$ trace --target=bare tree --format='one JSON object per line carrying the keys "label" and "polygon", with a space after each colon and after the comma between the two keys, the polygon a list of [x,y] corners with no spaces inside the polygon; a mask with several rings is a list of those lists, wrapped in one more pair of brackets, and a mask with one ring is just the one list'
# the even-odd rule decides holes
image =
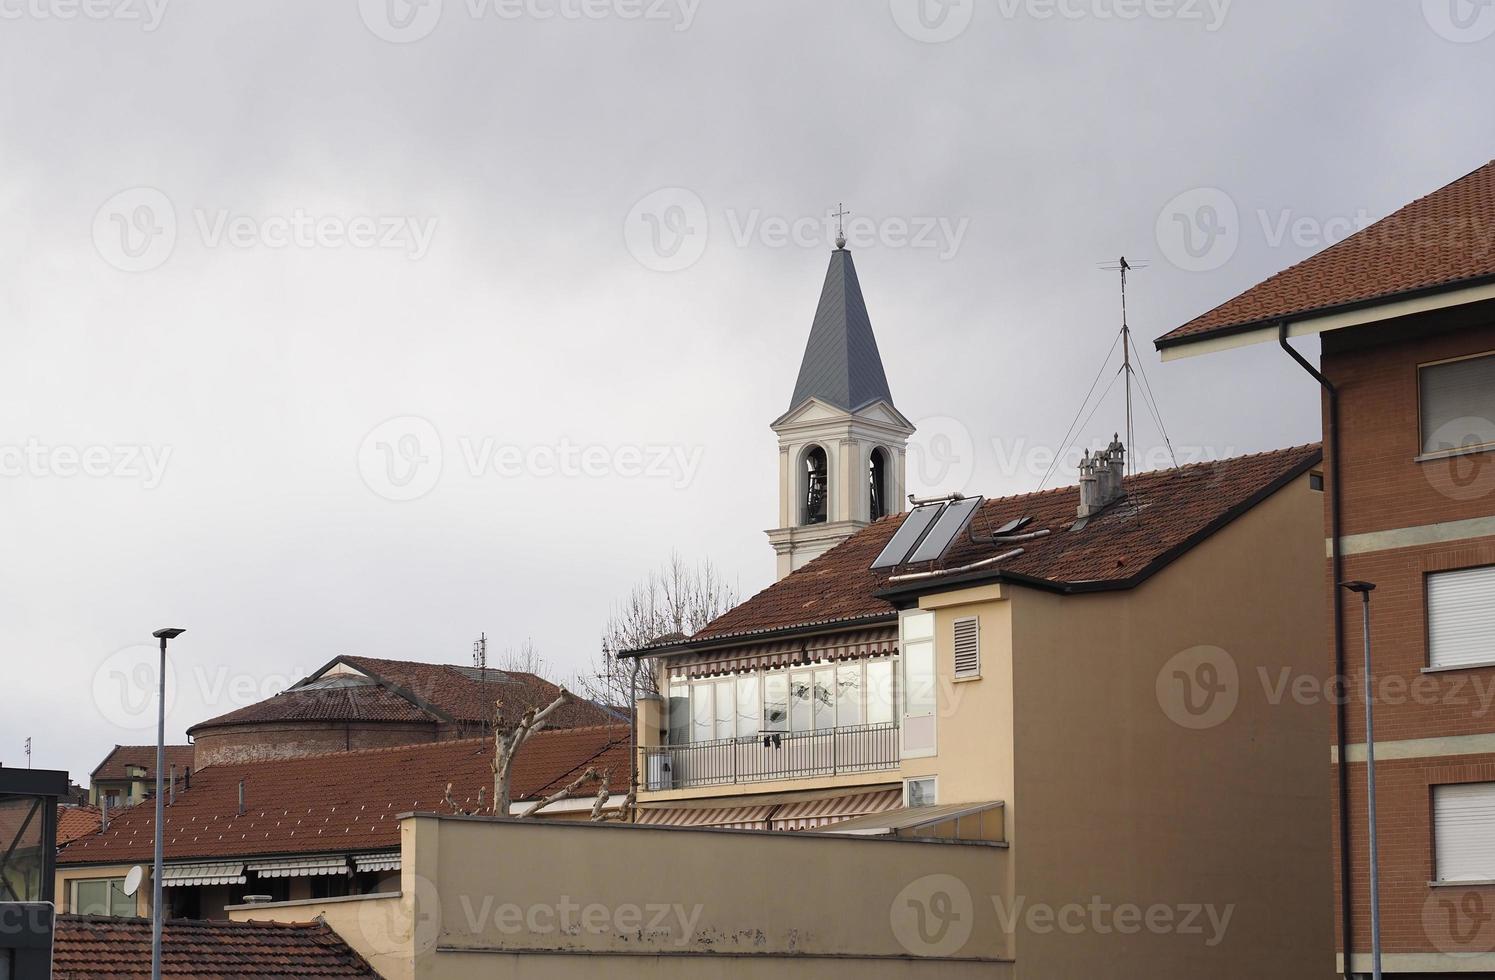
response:
{"label": "bare tree", "polygon": [[[633,673],[633,660],[618,658],[620,652],[637,649],[670,635],[689,636],[737,603],[736,587],[728,584],[719,569],[707,559],[692,567],[675,551],[668,560],[639,583],[614,608],[601,638],[601,649],[589,667],[578,677],[578,686],[587,698],[603,704],[628,707]],[[658,694],[651,671],[638,670],[639,694]]]}
{"label": "bare tree", "polygon": [[544,677],[549,677],[549,665],[534,643],[532,638],[526,638],[518,648],[506,648],[500,656],[488,666],[503,671],[529,673]]}
{"label": "bare tree", "polygon": [[512,764],[515,756],[527,740],[543,728],[551,716],[563,706],[575,700],[573,695],[562,686],[558,697],[543,709],[528,708],[516,724],[504,721],[502,701],[496,702],[494,721],[494,757],[491,764],[493,775],[493,813],[497,816],[508,816],[511,804]]}

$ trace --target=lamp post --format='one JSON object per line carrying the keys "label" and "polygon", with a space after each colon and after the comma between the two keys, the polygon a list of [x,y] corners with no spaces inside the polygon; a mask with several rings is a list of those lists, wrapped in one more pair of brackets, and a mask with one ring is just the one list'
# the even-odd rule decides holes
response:
{"label": "lamp post", "polygon": [[184,633],[183,628],[162,628],[151,634],[159,640],[160,654],[158,677],[158,723],[155,772],[155,799],[152,917],[152,980],[160,980],[162,971],[162,913],[163,818],[164,719],[166,655],[168,641]]}
{"label": "lamp post", "polygon": [[[1377,830],[1373,712],[1371,670],[1370,594],[1377,588],[1374,583],[1355,580],[1340,583],[1342,587],[1360,596],[1362,601],[1362,626],[1364,650],[1363,682],[1365,705],[1369,862],[1369,876],[1372,958],[1372,973],[1374,980],[1382,979]],[[1346,949],[1347,966],[1352,962],[1353,951]],[[1340,759],[1341,765],[1347,764],[1347,760]]]}

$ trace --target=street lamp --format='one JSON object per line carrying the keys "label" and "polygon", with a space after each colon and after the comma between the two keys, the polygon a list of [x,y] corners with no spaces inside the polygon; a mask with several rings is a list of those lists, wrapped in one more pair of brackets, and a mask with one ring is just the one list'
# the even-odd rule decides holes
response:
{"label": "street lamp", "polygon": [[167,642],[181,635],[185,630],[181,628],[165,628],[154,631],[152,635],[160,641],[160,658],[158,676],[158,723],[155,774],[155,802],[152,917],[152,980],[160,980],[162,971],[162,913],[163,820],[164,719]]}
{"label": "street lamp", "polygon": [[[1369,877],[1372,951],[1372,972],[1374,980],[1382,979],[1379,894],[1379,880],[1375,783],[1374,739],[1371,666],[1370,594],[1377,588],[1374,583],[1355,580],[1340,583],[1341,587],[1361,596],[1363,614],[1365,723],[1369,850]],[[1345,950],[1347,967],[1352,962],[1353,952]],[[1348,764],[1346,759],[1340,759],[1340,765]]]}

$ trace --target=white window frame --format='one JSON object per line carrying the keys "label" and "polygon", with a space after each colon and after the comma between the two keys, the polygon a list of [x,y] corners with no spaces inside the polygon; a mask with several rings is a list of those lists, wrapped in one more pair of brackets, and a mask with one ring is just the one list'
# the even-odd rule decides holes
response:
{"label": "white window frame", "polygon": [[[1491,797],[1495,798],[1495,782],[1437,784],[1432,787],[1432,809],[1434,857],[1434,884],[1463,884],[1495,881],[1495,848],[1487,847],[1492,853],[1484,855],[1461,855],[1463,860],[1479,861],[1479,867],[1465,870],[1450,868],[1452,861],[1448,849],[1453,845],[1439,834],[1440,814],[1439,800],[1451,796],[1467,798],[1472,792],[1482,789]],[[1467,835],[1488,840],[1495,838],[1495,800],[1486,803],[1490,824],[1488,829]],[[1445,806],[1458,806],[1457,802],[1449,801]]]}
{"label": "white window frame", "polygon": [[1432,452],[1426,450],[1427,433],[1426,428],[1428,421],[1424,416],[1424,380],[1426,371],[1454,363],[1473,360],[1490,359],[1495,360],[1495,349],[1466,355],[1417,364],[1417,415],[1418,419],[1417,438],[1417,461],[1434,460],[1463,455],[1495,451],[1495,441],[1487,442],[1479,445]]}
{"label": "white window frame", "polygon": [[116,912],[113,906],[114,889],[110,886],[117,883],[122,893],[126,879],[122,876],[117,877],[79,878],[70,880],[70,911],[75,914],[82,914],[78,897],[78,889],[81,885],[102,882],[106,884],[106,901],[107,909],[104,913],[92,912],[86,914],[104,915],[111,917],[133,917],[137,915],[138,901],[135,896],[125,896],[128,908]]}
{"label": "white window frame", "polygon": [[[899,665],[898,701],[895,708],[895,718],[898,722],[900,731],[900,758],[927,758],[938,754],[939,673],[938,619],[932,610],[912,609],[901,612],[899,622]],[[907,713],[909,693],[912,689],[908,676],[911,660],[907,647],[906,628],[909,620],[926,616],[930,624],[929,639],[919,638],[914,642],[929,642],[932,648],[931,676],[933,704],[929,715],[911,715]],[[920,725],[927,717],[929,728],[929,746],[909,748],[909,719],[917,719]]]}
{"label": "white window frame", "polygon": [[1433,595],[1435,579],[1477,574],[1495,576],[1495,566],[1488,565],[1432,571],[1425,574],[1423,583],[1426,639],[1426,672],[1436,672],[1477,668],[1495,665],[1495,641],[1491,645],[1491,653],[1481,659],[1439,663],[1436,657],[1435,638],[1437,627],[1434,621],[1434,608]]}
{"label": "white window frame", "polygon": [[903,797],[902,802],[904,807],[908,808],[913,806],[910,800],[910,784],[928,782],[931,786],[932,802],[920,806],[931,806],[938,805],[939,796],[938,789],[938,775],[928,775],[906,778],[903,782]]}

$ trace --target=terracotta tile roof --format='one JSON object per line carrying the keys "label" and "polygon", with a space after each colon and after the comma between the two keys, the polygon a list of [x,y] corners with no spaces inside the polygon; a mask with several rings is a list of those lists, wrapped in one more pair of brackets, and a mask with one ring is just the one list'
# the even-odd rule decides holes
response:
{"label": "terracotta tile roof", "polygon": [[[202,980],[262,980],[266,978],[333,977],[378,979],[379,975],[329,927],[320,921],[291,924],[247,922],[170,920],[162,925],[162,976],[190,977]],[[152,925],[149,919],[62,914],[56,917],[52,974],[55,980],[124,980],[151,976]]]}
{"label": "terracotta tile roof", "polygon": [[[466,809],[475,809],[479,787],[491,801],[491,739],[465,739],[397,747],[353,751],[207,767],[195,773],[187,790],[179,785],[176,803],[165,810],[164,843],[166,860],[338,852],[399,847],[397,815],[412,811],[445,811],[445,786],[451,782],[453,799]],[[629,728],[624,725],[545,730],[530,739],[515,759],[512,789],[515,800],[542,796],[563,786],[590,766],[611,769],[612,791],[625,794],[629,778]],[[154,806],[138,806],[112,814],[109,831],[80,838],[61,850],[59,864],[142,861],[152,857]],[[238,815],[238,784],[245,782],[246,814]]]}
{"label": "terracotta tile roof", "polygon": [[1305,314],[1495,277],[1495,165],[1494,161],[1261,283],[1220,306],[1169,332],[1156,342],[1159,348]]}
{"label": "terracotta tile roof", "polygon": [[[502,700],[514,718],[531,707],[544,707],[555,700],[560,686],[531,673],[470,668],[463,666],[342,655],[326,666],[342,661],[384,682],[383,686],[316,688],[293,688],[268,699],[198,723],[188,729],[189,735],[216,726],[292,720],[342,720],[388,722],[451,721],[461,724],[486,726],[491,722],[496,701]],[[558,711],[551,728],[613,724],[623,719],[591,703],[574,703]]]}
{"label": "terracotta tile roof", "polygon": [[[156,747],[152,745],[117,745],[91,773],[93,780],[128,780],[126,766],[139,766],[145,768],[147,777],[154,778]],[[165,760],[168,772],[174,764],[179,774],[192,765],[194,749],[192,745],[165,745]]]}
{"label": "terracotta tile roof", "polygon": [[[990,532],[1020,516],[1032,519],[1022,532],[1051,528],[1049,536],[1011,544],[974,543],[962,534],[937,568],[954,569],[1022,547],[1023,554],[980,571],[980,576],[1043,583],[1060,588],[1129,587],[1232,518],[1236,512],[1321,460],[1319,445],[1306,446],[1140,474],[1125,480],[1126,498],[1095,516],[1080,530],[1066,530],[1075,520],[1079,488],[1071,487],[986,501],[970,522],[976,533]],[[877,594],[891,586],[889,570],[873,571],[870,566],[906,516],[901,514],[882,519],[721,616],[691,637],[690,643],[808,626],[892,617],[896,608]],[[909,566],[896,572],[922,571],[928,566]],[[937,577],[920,583],[927,587],[941,584]]]}
{"label": "terracotta tile roof", "polygon": [[99,830],[101,823],[101,810],[97,807],[89,805],[67,806],[60,806],[58,808],[57,831],[57,844],[62,845],[70,841]]}
{"label": "terracotta tile roof", "polygon": [[441,721],[438,717],[401,696],[375,684],[360,686],[311,689],[291,689],[259,702],[194,725],[188,730],[191,735],[209,727],[260,722],[324,720],[380,722],[425,722],[434,725]]}

